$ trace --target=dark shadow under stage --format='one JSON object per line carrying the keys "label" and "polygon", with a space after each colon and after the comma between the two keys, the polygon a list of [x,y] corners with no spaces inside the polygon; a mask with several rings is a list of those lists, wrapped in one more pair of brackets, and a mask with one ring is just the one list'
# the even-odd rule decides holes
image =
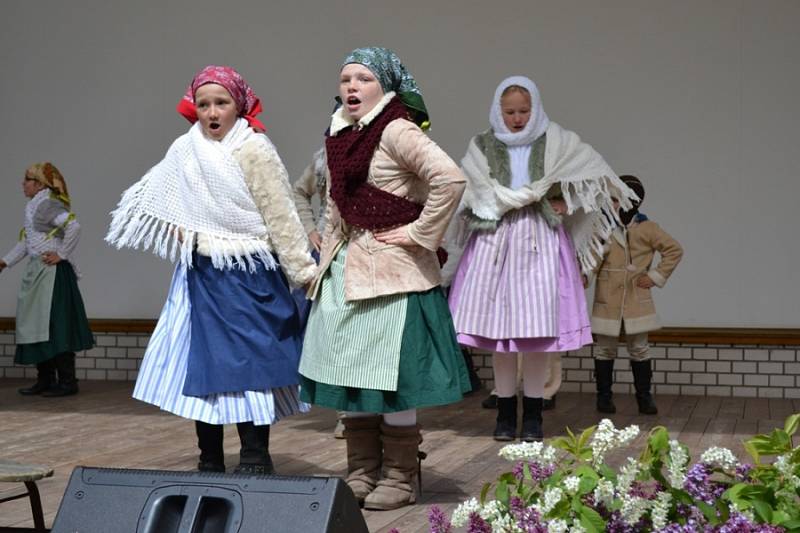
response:
{"label": "dark shadow under stage", "polygon": [[[55,470],[54,476],[39,481],[46,525],[51,527],[73,467],[79,465],[122,468],[175,470],[192,470],[198,461],[193,423],[132,399],[130,382],[82,382],[80,395],[63,398],[22,397],[15,390],[29,381],[0,378],[0,459],[47,465]],[[428,532],[426,515],[432,503],[450,512],[465,498],[479,495],[482,485],[511,467],[496,454],[503,445],[491,439],[495,413],[479,406],[485,394],[481,391],[452,406],[422,410],[420,416],[425,442],[420,446],[429,456],[423,463],[423,494],[416,505],[393,511],[364,513],[371,532],[384,532],[395,526],[403,533]],[[633,446],[609,459],[616,464],[626,455],[638,453],[648,429],[659,424],[690,447],[693,457],[712,445],[729,447],[743,459],[742,439],[783,424],[784,417],[800,410],[800,400],[789,400],[670,396],[658,396],[659,416],[639,416],[633,396],[615,396],[619,412],[611,417],[617,428],[637,423],[643,431]],[[334,439],[335,412],[314,408],[311,413],[283,420],[273,428],[270,450],[278,472],[287,475],[343,476],[346,467],[344,441]],[[546,436],[560,435],[566,425],[575,430],[595,424],[600,418],[594,409],[593,394],[560,393],[555,411],[545,412]],[[0,504],[0,527],[33,527],[28,499]],[[230,468],[237,464],[239,440],[233,424],[225,429],[226,462]],[[0,499],[18,492],[16,484],[0,483]]]}

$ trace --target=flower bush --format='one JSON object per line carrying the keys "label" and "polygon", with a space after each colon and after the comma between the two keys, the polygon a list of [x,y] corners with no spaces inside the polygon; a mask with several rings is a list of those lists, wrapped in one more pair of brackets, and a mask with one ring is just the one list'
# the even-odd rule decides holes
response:
{"label": "flower bush", "polygon": [[[479,497],[462,502],[449,518],[435,505],[429,513],[430,533],[452,533],[465,530],[469,533],[582,533],[587,532],[744,533],[800,532],[800,446],[793,447],[793,437],[800,424],[800,413],[788,417],[783,427],[745,441],[745,448],[753,460],[753,464],[743,463],[727,448],[713,447],[702,453],[698,462],[691,464],[687,447],[669,436],[666,428],[659,426],[650,430],[645,447],[637,459],[630,457],[615,471],[604,461],[609,452],[627,445],[640,434],[637,425],[618,430],[607,418],[577,435],[567,429],[567,435],[545,443],[538,442],[507,445],[498,454],[513,463],[512,469],[484,487]],[[774,458],[771,462],[762,460],[766,457]]]}

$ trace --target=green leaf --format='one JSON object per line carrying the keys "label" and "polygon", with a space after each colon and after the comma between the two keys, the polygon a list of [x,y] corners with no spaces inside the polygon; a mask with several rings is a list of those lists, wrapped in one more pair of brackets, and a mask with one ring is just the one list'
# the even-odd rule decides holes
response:
{"label": "green leaf", "polygon": [[754,509],[757,517],[764,523],[771,523],[772,519],[772,509],[769,504],[762,500],[754,500],[750,503],[752,503]]}
{"label": "green leaf", "polygon": [[584,505],[579,511],[580,523],[588,532],[600,532],[605,531],[606,524],[602,517],[593,509]]}
{"label": "green leaf", "polygon": [[582,447],[586,446],[588,442],[594,433],[597,427],[598,426],[594,425],[587,428],[582,432],[578,441],[578,446],[582,448]]}
{"label": "green leaf", "polygon": [[669,449],[669,435],[667,430],[662,426],[658,426],[652,429],[649,440],[649,448],[658,454]]}
{"label": "green leaf", "polygon": [[491,483],[485,483],[481,491],[480,496],[480,500],[481,504],[484,504],[486,500],[486,496],[492,485]]}
{"label": "green leaf", "polygon": [[798,413],[790,416],[786,419],[784,427],[784,431],[789,435],[794,435],[800,426],[800,413]]}
{"label": "green leaf", "polygon": [[744,448],[753,459],[755,464],[760,464],[760,454],[757,449],[749,440],[743,443]]}
{"label": "green leaf", "polygon": [[498,482],[495,492],[496,499],[508,507],[510,496],[509,498],[508,483],[502,480]]}
{"label": "green leaf", "polygon": [[719,522],[716,511],[715,507],[701,501],[696,501],[695,504],[702,512],[705,517],[710,524],[715,525]]}

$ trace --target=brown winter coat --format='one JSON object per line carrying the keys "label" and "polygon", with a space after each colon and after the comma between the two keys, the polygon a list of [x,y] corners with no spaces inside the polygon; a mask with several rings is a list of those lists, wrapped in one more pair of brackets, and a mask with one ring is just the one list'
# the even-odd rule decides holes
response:
{"label": "brown winter coat", "polygon": [[[636,286],[636,282],[642,275],[648,275],[658,287],[663,287],[682,257],[683,251],[679,243],[654,222],[647,220],[640,222],[632,222],[626,229],[616,228],[605,246],[604,257],[598,267],[591,322],[593,333],[610,336],[618,336],[624,322],[625,333],[633,334],[656,330],[661,327],[653,302],[651,290]],[[660,262],[653,269],[652,264],[656,250],[660,255]]]}
{"label": "brown winter coat", "polygon": [[386,126],[369,167],[368,183],[381,189],[424,205],[421,216],[408,226],[408,235],[418,246],[406,247],[381,243],[375,239],[370,231],[350,227],[343,221],[334,201],[328,198],[326,227],[323,236],[319,271],[309,294],[315,296],[322,278],[344,241],[349,240],[345,265],[345,300],[352,301],[393,294],[425,291],[441,284],[441,274],[436,252],[463,193],[466,180],[454,161],[411,121],[397,118]]}

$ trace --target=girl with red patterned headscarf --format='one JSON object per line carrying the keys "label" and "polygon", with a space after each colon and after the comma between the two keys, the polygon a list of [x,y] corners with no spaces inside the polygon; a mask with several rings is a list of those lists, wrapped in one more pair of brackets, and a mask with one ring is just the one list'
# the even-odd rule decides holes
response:
{"label": "girl with red patterned headscarf", "polygon": [[298,397],[298,372],[302,326],[297,306],[290,293],[290,284],[301,287],[312,280],[316,266],[307,249],[305,232],[293,205],[287,172],[256,115],[261,111],[260,101],[242,77],[230,67],[208,66],[195,75],[177,110],[194,125],[174,141],[163,160],[124,193],[116,210],[106,240],[114,246],[149,249],[158,255],[178,262],[167,300],[145,354],[134,391],[134,397],[195,421],[200,451],[199,470],[224,471],[223,424],[236,422],[242,445],[237,472],[267,474],[274,471],[268,450],[269,426],[283,417],[308,410]]}

